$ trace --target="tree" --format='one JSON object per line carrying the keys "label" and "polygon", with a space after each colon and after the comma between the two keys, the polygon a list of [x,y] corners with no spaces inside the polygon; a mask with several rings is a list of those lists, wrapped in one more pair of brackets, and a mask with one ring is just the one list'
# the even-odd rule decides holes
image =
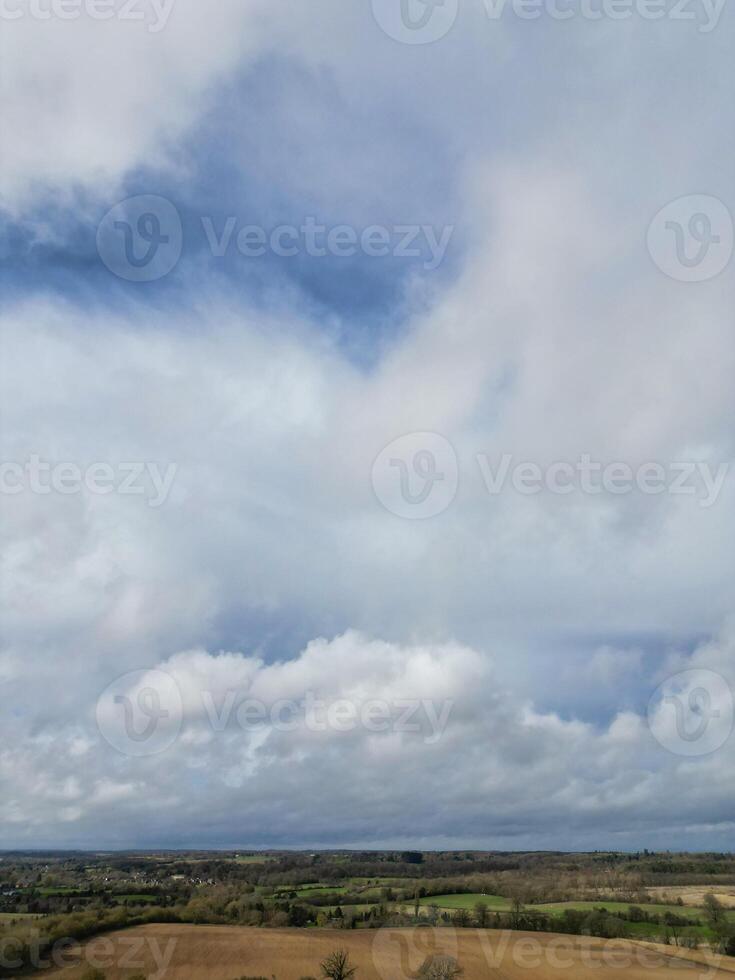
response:
{"label": "tree", "polygon": [[349,956],[346,950],[341,949],[332,953],[320,964],[323,977],[327,980],[349,980],[356,972],[356,967],[352,967],[349,962]]}
{"label": "tree", "polygon": [[463,971],[454,957],[441,955],[430,955],[424,961],[417,974],[418,980],[454,980],[462,975]]}
{"label": "tree", "polygon": [[472,922],[470,914],[466,909],[460,908],[455,912],[453,921],[456,926],[460,928],[466,928],[470,926]]}
{"label": "tree", "polygon": [[484,902],[480,901],[475,904],[475,915],[478,927],[482,928],[486,928],[488,923],[488,905]]}
{"label": "tree", "polygon": [[710,924],[714,927],[718,926],[723,917],[723,908],[722,904],[713,893],[709,893],[704,896],[703,902]]}
{"label": "tree", "polygon": [[401,856],[402,863],[417,864],[423,863],[423,852],[404,851]]}
{"label": "tree", "polygon": [[664,914],[664,923],[670,931],[671,937],[675,946],[679,946],[679,923],[680,921],[676,915],[669,912]]}
{"label": "tree", "polygon": [[511,928],[515,930],[519,929],[521,920],[524,913],[524,904],[523,899],[517,896],[512,899],[511,908]]}
{"label": "tree", "polygon": [[303,927],[307,925],[311,917],[308,909],[298,904],[294,904],[290,906],[288,913],[288,927]]}

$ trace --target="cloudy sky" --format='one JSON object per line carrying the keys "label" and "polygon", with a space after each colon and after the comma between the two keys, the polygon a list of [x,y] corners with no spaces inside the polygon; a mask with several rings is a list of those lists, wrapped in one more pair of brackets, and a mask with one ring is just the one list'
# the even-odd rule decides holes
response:
{"label": "cloudy sky", "polygon": [[735,329],[733,60],[735,13],[715,0],[566,0],[503,4],[498,0],[319,0],[311,4],[265,0],[33,0],[4,0],[0,14],[2,304],[0,308],[1,615],[0,846],[198,846],[651,847],[732,848],[735,841],[735,596]]}

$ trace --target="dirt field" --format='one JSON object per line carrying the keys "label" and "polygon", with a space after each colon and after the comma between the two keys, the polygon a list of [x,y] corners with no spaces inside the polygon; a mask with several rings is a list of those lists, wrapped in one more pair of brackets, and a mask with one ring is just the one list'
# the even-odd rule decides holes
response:
{"label": "dirt field", "polygon": [[651,887],[646,890],[653,900],[670,904],[675,903],[680,896],[685,906],[699,907],[703,905],[704,896],[709,893],[713,893],[720,901],[723,906],[727,908],[735,909],[735,887],[709,886],[668,886],[666,887]]}
{"label": "dirt field", "polygon": [[[428,952],[455,955],[464,969],[463,980],[485,980],[496,977],[500,980],[645,980],[735,980],[735,960],[726,958],[718,966],[706,964],[707,953],[677,955],[669,947],[646,947],[634,943],[528,933],[503,933],[489,930],[415,929],[394,929],[350,931],[274,929],[208,926],[154,925],[100,937],[75,952],[83,956],[83,964],[43,971],[43,976],[75,980],[90,966],[103,969],[108,980],[126,980],[141,972],[150,980],[233,980],[245,976],[293,980],[320,976],[319,963],[330,951],[345,947],[358,970],[354,980],[410,980]],[[691,955],[697,955],[702,962],[691,962]]]}

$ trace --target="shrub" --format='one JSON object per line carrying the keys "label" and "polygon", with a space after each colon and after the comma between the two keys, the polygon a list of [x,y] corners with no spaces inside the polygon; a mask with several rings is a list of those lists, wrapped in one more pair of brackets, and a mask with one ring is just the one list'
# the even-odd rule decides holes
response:
{"label": "shrub", "polygon": [[462,975],[463,971],[454,957],[441,955],[432,955],[427,957],[420,968],[417,976],[419,980],[454,980]]}

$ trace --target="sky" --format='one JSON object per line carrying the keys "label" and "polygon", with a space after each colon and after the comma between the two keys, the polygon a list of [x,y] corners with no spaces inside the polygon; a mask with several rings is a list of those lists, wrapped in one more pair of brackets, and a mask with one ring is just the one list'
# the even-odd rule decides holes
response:
{"label": "sky", "polygon": [[0,150],[0,682],[0,848],[387,847],[522,849],[732,849],[735,843],[735,434],[733,12],[719,0],[369,0],[272,3],[266,0],[4,0],[0,6],[0,84],[4,138]]}

